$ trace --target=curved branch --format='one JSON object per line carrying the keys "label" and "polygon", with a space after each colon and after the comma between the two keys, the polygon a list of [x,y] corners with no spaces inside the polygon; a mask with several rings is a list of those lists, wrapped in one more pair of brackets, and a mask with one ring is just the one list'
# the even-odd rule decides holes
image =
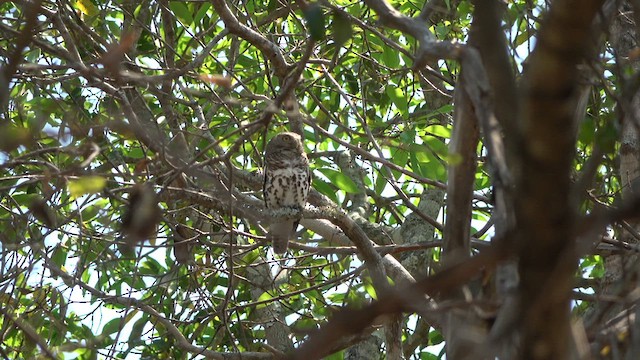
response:
{"label": "curved branch", "polygon": [[272,42],[268,40],[258,32],[240,23],[236,16],[232,13],[224,0],[212,0],[211,2],[214,8],[224,23],[229,32],[242,38],[250,43],[257,48],[264,54],[266,58],[272,62],[275,72],[278,77],[283,78],[287,75],[290,67],[278,46]]}
{"label": "curved branch", "polygon": [[422,19],[409,17],[403,15],[384,0],[365,0],[365,3],[377,13],[382,23],[390,27],[411,35],[419,41],[422,47],[427,46],[431,43],[436,41],[434,36],[430,32],[428,28],[425,24]]}

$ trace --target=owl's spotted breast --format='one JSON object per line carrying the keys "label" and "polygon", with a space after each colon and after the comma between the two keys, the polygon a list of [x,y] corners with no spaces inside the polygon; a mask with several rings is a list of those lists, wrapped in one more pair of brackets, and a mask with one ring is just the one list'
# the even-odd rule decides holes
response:
{"label": "owl's spotted breast", "polygon": [[[294,208],[302,210],[306,203],[309,190],[311,177],[307,157],[303,150],[300,136],[293,133],[281,133],[272,139],[267,146],[265,153],[265,175],[263,193],[266,206],[271,209]],[[275,253],[282,253],[286,251],[289,239],[294,236],[298,221],[288,219],[271,224],[267,238],[273,241],[273,245]]]}
{"label": "owl's spotted breast", "polygon": [[267,171],[264,192],[266,205],[268,208],[297,207],[303,208],[307,199],[309,188],[309,177],[308,170],[300,168],[283,168],[270,171]]}

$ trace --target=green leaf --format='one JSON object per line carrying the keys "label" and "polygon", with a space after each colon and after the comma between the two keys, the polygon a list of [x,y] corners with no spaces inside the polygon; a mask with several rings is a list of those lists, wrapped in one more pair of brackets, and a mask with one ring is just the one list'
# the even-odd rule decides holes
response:
{"label": "green leaf", "polygon": [[348,89],[350,94],[357,94],[360,90],[358,81],[351,70],[352,69],[347,69],[344,74],[344,77],[346,81]]}
{"label": "green leaf", "polygon": [[142,343],[141,339],[144,328],[149,321],[148,316],[144,315],[133,324],[132,329],[129,335],[128,342],[132,348]]}
{"label": "green leaf", "polygon": [[578,139],[584,144],[590,144],[592,143],[596,133],[596,128],[594,119],[590,117],[584,119],[581,123]]}
{"label": "green leaf", "polygon": [[68,188],[70,193],[72,197],[76,198],[86,194],[96,193],[101,191],[105,187],[106,183],[106,179],[102,177],[98,176],[88,176],[73,180],[69,180],[68,184]]}
{"label": "green leaf", "polygon": [[317,169],[330,180],[332,184],[336,186],[340,189],[346,192],[351,193],[359,193],[361,192],[359,188],[352,179],[351,179],[343,173],[332,169],[326,168]]}
{"label": "green leaf", "polygon": [[169,1],[169,7],[182,23],[188,26],[193,22],[193,17],[191,12],[185,3],[176,1]]}
{"label": "green leaf", "polygon": [[345,44],[353,35],[353,31],[351,22],[349,19],[349,17],[340,11],[334,11],[333,14],[332,30],[331,28],[332,37],[335,43],[337,48],[338,48]]}
{"label": "green leaf", "polygon": [[0,151],[10,152],[14,150],[20,146],[28,144],[31,140],[31,132],[29,129],[12,125],[11,123],[4,123],[0,125]]}
{"label": "green leaf", "polygon": [[402,116],[405,117],[408,115],[408,107],[407,98],[404,92],[399,87],[390,85],[386,87],[385,91]]}
{"label": "green leaf", "polygon": [[65,264],[67,257],[68,252],[66,248],[64,246],[58,245],[53,252],[51,259],[53,263],[62,268]]}
{"label": "green leaf", "polygon": [[152,258],[147,258],[145,260],[140,268],[140,273],[144,275],[159,275],[166,272],[166,269],[162,267],[162,265],[156,260]]}
{"label": "green leaf", "polygon": [[315,176],[312,180],[312,187],[318,191],[319,192],[330,198],[332,201],[336,202],[338,201],[338,197],[336,192],[332,185],[316,177]]}
{"label": "green leaf", "polygon": [[446,181],[446,167],[438,161],[432,161],[420,164],[422,171],[424,171],[426,176],[427,177],[442,181]]}
{"label": "green leaf", "polygon": [[442,335],[439,331],[435,330],[431,330],[428,335],[429,343],[431,345],[436,345],[441,343],[445,340],[444,339]]}
{"label": "green leaf", "polygon": [[[259,297],[257,300],[259,302],[263,301],[267,301],[273,298],[273,296],[267,292],[263,292]],[[257,309],[260,309],[265,307],[269,305],[269,303],[267,302],[265,303],[259,304],[257,305]]]}
{"label": "green leaf", "polygon": [[427,134],[444,138],[450,138],[451,136],[451,129],[442,125],[430,125],[425,130]]}
{"label": "green leaf", "polygon": [[382,176],[377,176],[376,179],[374,187],[374,192],[377,194],[382,194],[383,190],[386,188],[387,184],[386,178]]}
{"label": "green leaf", "polygon": [[399,67],[400,63],[400,59],[398,51],[385,44],[383,49],[383,54],[384,64],[389,67],[391,68],[395,68]]}
{"label": "green leaf", "polygon": [[[406,151],[401,149],[396,149],[396,150],[392,152],[392,156],[394,164],[398,165],[402,167],[403,167],[408,163],[410,154]],[[397,177],[401,175],[400,174],[397,170],[392,170],[393,174]]]}
{"label": "green leaf", "polygon": [[211,6],[212,5],[208,3],[204,3],[200,7],[193,20],[193,25],[198,25],[205,16],[209,10]]}
{"label": "green leaf", "polygon": [[364,287],[366,291],[373,300],[377,299],[377,293],[372,283],[368,281],[367,280],[364,284]]}
{"label": "green leaf", "polygon": [[135,18],[139,18],[140,14],[142,10],[146,5],[147,4],[141,3],[136,8],[133,13],[134,17]]}
{"label": "green leaf", "polygon": [[344,350],[340,350],[342,351],[339,351],[327,356],[324,356],[323,359],[328,360],[340,360],[344,359]]}
{"label": "green leaf", "polygon": [[438,360],[439,358],[437,355],[430,353],[426,351],[421,351],[419,357],[420,355],[420,360]]}
{"label": "green leaf", "polygon": [[520,32],[516,37],[514,43],[514,47],[517,47],[521,45],[531,38],[531,34],[533,34],[529,31],[525,31],[527,32]]}
{"label": "green leaf", "polygon": [[491,182],[490,178],[486,175],[482,173],[476,173],[475,190],[480,190],[485,189],[491,186]]}
{"label": "green leaf", "polygon": [[105,324],[102,331],[102,335],[104,336],[108,336],[115,333],[119,331],[122,322],[122,318],[114,318]]}
{"label": "green leaf", "polygon": [[82,210],[82,219],[84,222],[88,222],[94,219],[98,215],[100,211],[108,207],[110,203],[108,199],[98,199],[96,202]]}
{"label": "green leaf", "polygon": [[303,10],[303,15],[306,21],[307,26],[311,39],[315,41],[319,41],[325,38],[325,21],[324,14],[322,9],[318,3],[311,3],[307,8]]}
{"label": "green leaf", "polygon": [[600,146],[602,151],[606,153],[610,153],[615,151],[615,147],[618,139],[619,139],[619,130],[614,121],[607,121],[603,127],[599,128],[596,134],[596,143]]}
{"label": "green leaf", "polygon": [[412,152],[411,151],[409,158],[410,163],[412,170],[421,176],[425,177],[429,177],[429,175],[427,171],[425,166],[427,162],[423,162],[418,159],[418,153]]}

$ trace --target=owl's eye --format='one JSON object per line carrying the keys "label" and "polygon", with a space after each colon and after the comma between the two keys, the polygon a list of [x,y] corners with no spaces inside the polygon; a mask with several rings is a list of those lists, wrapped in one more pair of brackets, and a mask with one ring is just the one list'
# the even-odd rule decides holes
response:
{"label": "owl's eye", "polygon": [[293,138],[289,135],[284,135],[283,138],[283,140],[287,141],[291,141],[292,139]]}

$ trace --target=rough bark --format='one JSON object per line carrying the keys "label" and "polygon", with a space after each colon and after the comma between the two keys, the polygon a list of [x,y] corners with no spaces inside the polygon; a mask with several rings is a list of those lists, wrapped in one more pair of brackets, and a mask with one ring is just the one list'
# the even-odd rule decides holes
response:
{"label": "rough bark", "polygon": [[[638,254],[629,254],[609,252],[604,254],[605,272],[602,283],[603,294],[625,300],[615,304],[607,303],[598,303],[590,316],[590,333],[595,335],[595,341],[592,346],[594,352],[600,352],[606,349],[620,358],[633,359],[640,355],[640,342],[637,337],[640,332],[637,314],[637,300],[630,294],[638,285]],[[638,197],[638,183],[640,175],[640,108],[640,94],[637,88],[628,85],[633,82],[620,71],[617,76],[623,90],[619,102],[619,114],[621,119],[620,142],[620,164],[619,175],[622,188],[622,198],[627,201]],[[638,47],[636,21],[639,9],[636,2],[630,1],[623,4],[615,15],[609,34],[609,39],[621,69],[631,67],[637,75],[640,64],[629,55]],[[627,227],[619,229],[621,240],[631,244],[637,244],[639,240],[631,233],[640,231],[640,222],[629,222]],[[632,10],[632,2],[636,8]]]}
{"label": "rough bark", "polygon": [[[424,221],[421,217],[416,214],[410,214],[405,220],[394,238],[396,238],[396,242],[400,244],[414,244],[426,241],[430,241],[434,239],[435,229],[432,225]],[[425,278],[430,274],[433,268],[431,251],[404,253],[400,260],[401,264],[416,278]],[[428,343],[429,326],[438,326],[430,319],[421,316],[414,332],[405,342],[404,347],[404,354],[405,358],[409,358],[420,344]],[[444,191],[437,189],[426,189],[420,198],[418,209],[428,216],[436,219],[444,203]],[[403,282],[402,285],[408,285],[408,282]]]}
{"label": "rough bark", "polygon": [[[442,262],[447,263],[461,262],[470,256],[471,203],[475,180],[476,162],[476,151],[479,138],[478,121],[463,86],[459,85],[455,98],[454,127],[450,144],[450,155],[453,159],[448,168],[447,213],[444,235],[443,254]],[[482,335],[478,334],[478,324],[472,308],[467,307],[449,310],[445,317],[443,333],[447,343],[447,359],[461,359],[466,358],[472,354]],[[445,295],[439,300],[444,301],[465,301],[465,296],[462,291],[456,291]],[[463,74],[460,81],[465,81],[463,68]]]}
{"label": "rough bark", "polygon": [[517,155],[520,161],[517,176],[517,197],[514,202],[518,227],[520,286],[519,294],[520,328],[523,337],[521,358],[526,359],[563,359],[568,357],[570,338],[570,312],[569,301],[577,262],[573,237],[576,211],[571,205],[569,193],[571,189],[570,174],[575,148],[573,96],[577,90],[578,76],[578,65],[583,61],[591,42],[589,28],[603,1],[556,1],[552,5],[541,28],[536,48],[532,55],[525,81],[525,89],[520,127],[522,141]]}
{"label": "rough bark", "polygon": [[[293,347],[293,343],[290,337],[291,333],[291,329],[287,325],[283,315],[282,307],[278,302],[274,302],[261,307],[257,307],[253,315],[252,320],[264,326],[267,344],[280,351],[285,352],[290,351]],[[268,264],[263,263],[255,267],[248,268],[248,274],[256,286],[251,292],[252,299],[256,302],[265,291],[273,291],[274,279]]]}

